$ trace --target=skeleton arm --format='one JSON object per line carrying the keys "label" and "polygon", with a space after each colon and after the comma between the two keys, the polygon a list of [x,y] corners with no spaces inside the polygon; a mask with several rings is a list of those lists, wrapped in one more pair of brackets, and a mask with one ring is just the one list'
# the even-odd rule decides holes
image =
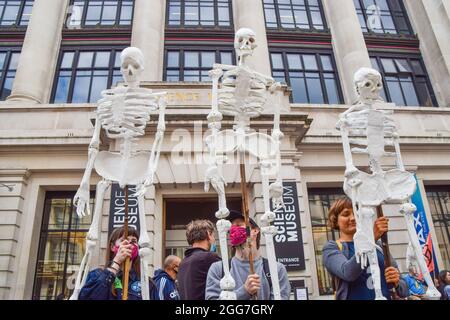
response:
{"label": "skeleton arm", "polygon": [[345,113],[340,116],[340,119],[337,125],[338,130],[340,130],[342,139],[344,154],[346,165],[346,169],[345,176],[347,177],[349,176],[354,172],[358,171],[356,167],[354,166],[351,152],[351,148],[349,138],[349,129],[346,117],[346,113]]}
{"label": "skeleton arm", "polygon": [[277,171],[276,181],[270,185],[269,191],[272,202],[275,210],[283,206],[283,189],[281,176],[280,172],[281,162],[281,155],[280,148],[281,142],[284,137],[284,135],[280,129],[280,119],[281,97],[283,91],[281,83],[275,81],[271,86],[269,90],[271,94],[277,94],[277,100],[274,106],[274,125],[271,137],[277,142],[276,164],[277,168],[276,173]]}
{"label": "skeleton arm", "polygon": [[167,102],[165,97],[166,93],[160,93],[159,104],[159,116],[158,121],[157,130],[153,144],[146,174],[146,178],[144,182],[133,196],[141,196],[145,194],[149,186],[153,185],[154,174],[157,168],[159,161],[161,148],[164,137],[165,128],[165,116],[166,104]]}
{"label": "skeleton arm", "polygon": [[92,139],[89,146],[88,157],[88,161],[81,183],[79,188],[76,193],[74,197],[74,203],[77,208],[77,215],[80,217],[85,216],[86,214],[90,215],[89,201],[90,195],[90,179],[95,160],[97,155],[99,151],[100,139],[100,135],[101,125],[98,115],[96,118],[94,132]]}

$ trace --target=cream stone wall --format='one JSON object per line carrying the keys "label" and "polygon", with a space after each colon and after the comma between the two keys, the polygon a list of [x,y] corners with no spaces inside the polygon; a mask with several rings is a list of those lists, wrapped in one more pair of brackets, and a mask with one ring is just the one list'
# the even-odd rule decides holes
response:
{"label": "cream stone wall", "polygon": [[[67,1],[36,0],[32,18],[29,24],[12,93],[7,102],[0,102],[0,183],[13,185],[13,192],[0,188],[0,299],[30,299],[33,289],[40,232],[46,191],[56,190],[77,190],[87,159],[87,149],[92,135],[95,104],[48,104],[58,55]],[[371,66],[367,50],[351,0],[324,0],[323,4],[332,35],[333,47],[346,105],[290,105],[287,96],[283,102],[282,129],[286,135],[282,143],[283,157],[282,178],[297,183],[306,265],[306,271],[289,273],[290,279],[304,279],[312,299],[327,298],[319,296],[313,235],[308,200],[308,189],[312,187],[342,187],[344,162],[339,133],[334,128],[340,113],[347,109],[355,100],[352,81],[353,73],[361,66]],[[165,197],[183,196],[198,197],[215,197],[214,193],[205,194],[203,190],[203,174],[207,164],[195,162],[196,157],[203,157],[203,139],[206,132],[206,118],[210,104],[210,83],[161,83],[163,66],[165,11],[164,0],[152,7],[147,0],[136,0],[136,9],[133,23],[132,44],[142,49],[146,60],[146,69],[142,85],[158,91],[168,91],[167,130],[154,190],[147,192],[145,201],[147,225],[154,250],[151,257],[151,270],[161,265],[165,238],[164,231],[163,202]],[[398,108],[389,104],[384,107],[395,110],[394,118],[399,128],[403,156],[407,169],[417,174],[426,211],[430,213],[425,191],[428,184],[450,185],[450,107],[449,85],[450,77],[450,51],[448,39],[450,5],[448,0],[408,0],[404,2],[421,43],[421,49],[440,108]],[[251,60],[258,72],[271,74],[262,0],[233,0],[234,25],[236,30],[243,26],[253,28],[257,35],[258,48]],[[391,217],[391,230],[389,234],[393,255],[399,260],[401,269],[405,272],[404,257],[407,241],[404,221],[395,208],[385,208],[385,213]],[[247,165],[251,196],[251,214],[259,219],[263,211],[259,173],[255,165]],[[108,190],[104,203],[98,251],[94,263],[102,264],[106,247],[110,193]],[[229,186],[226,191],[230,195],[239,195],[239,172],[235,166],[227,165],[224,169]],[[271,109],[272,103],[268,103],[265,114],[254,122],[256,128],[270,130],[272,123]],[[153,140],[154,127],[157,116],[153,115],[147,134],[140,145],[144,149],[149,149]],[[171,152],[175,150],[189,152],[188,158],[181,162]],[[102,149],[115,148],[102,134]],[[90,185],[93,189],[100,178],[93,174]],[[225,117],[224,128],[232,127],[232,119]],[[436,233],[428,215],[432,236],[436,240]],[[363,165],[365,158],[356,158],[357,164]],[[442,265],[442,258],[436,250],[438,262]]]}

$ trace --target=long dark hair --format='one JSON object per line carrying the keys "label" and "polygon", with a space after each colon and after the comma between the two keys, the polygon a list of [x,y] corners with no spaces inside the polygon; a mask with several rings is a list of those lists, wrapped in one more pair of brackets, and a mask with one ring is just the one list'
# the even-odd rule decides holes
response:
{"label": "long dark hair", "polygon": [[[118,239],[119,239],[124,236],[125,231],[125,227],[120,227],[113,230],[108,241],[108,246],[106,252],[105,264],[105,268],[109,266],[114,258],[115,254],[111,249],[112,246],[113,248],[115,244]],[[140,260],[139,255],[132,263],[131,269],[129,270],[134,270],[140,279]],[[139,235],[136,229],[132,227],[128,227],[128,235],[136,237],[136,239],[139,239]]]}

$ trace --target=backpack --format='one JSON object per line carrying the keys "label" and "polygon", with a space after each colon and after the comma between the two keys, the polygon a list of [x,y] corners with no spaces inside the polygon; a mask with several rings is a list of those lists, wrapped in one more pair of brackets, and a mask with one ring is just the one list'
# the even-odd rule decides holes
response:
{"label": "backpack", "polygon": [[[270,272],[268,259],[267,259],[263,257],[263,270],[264,274],[268,280],[270,291],[272,291],[272,285],[271,274]],[[222,270],[222,278],[224,275],[223,264],[221,262]],[[229,260],[230,272],[231,270],[231,260],[233,259],[229,259]]]}
{"label": "backpack", "polygon": [[157,294],[157,287],[156,283],[152,277],[149,277],[149,299],[151,300],[155,300],[154,296]]}

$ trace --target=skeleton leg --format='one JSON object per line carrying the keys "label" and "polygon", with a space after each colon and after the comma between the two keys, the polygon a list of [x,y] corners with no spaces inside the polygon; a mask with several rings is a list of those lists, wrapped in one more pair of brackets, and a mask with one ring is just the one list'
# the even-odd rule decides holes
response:
{"label": "skeleton leg", "polygon": [[265,212],[260,221],[268,225],[260,229],[265,238],[266,244],[266,249],[267,257],[269,264],[269,268],[272,280],[274,300],[281,300],[280,286],[279,282],[278,273],[277,263],[274,245],[273,238],[277,233],[277,227],[270,225],[275,219],[275,213],[270,210],[269,178],[267,172],[267,163],[261,162],[260,166],[261,170],[262,183],[263,197]]}
{"label": "skeleton leg", "polygon": [[441,296],[440,292],[436,288],[428,270],[422,251],[417,234],[416,233],[414,225],[414,219],[413,215],[416,210],[415,204],[409,203],[405,203],[400,207],[400,212],[404,215],[407,227],[411,248],[413,249],[416,260],[421,272],[423,275],[428,287],[426,295],[429,299],[434,299],[438,300]]}
{"label": "skeleton leg", "polygon": [[77,300],[81,289],[84,285],[86,281],[87,276],[90,270],[90,262],[96,246],[99,235],[99,228],[101,215],[103,204],[104,197],[105,193],[109,186],[110,186],[111,182],[106,180],[101,180],[97,185],[96,193],[94,214],[92,222],[86,238],[86,252],[82,260],[75,284],[75,288],[70,300]]}
{"label": "skeleton leg", "polygon": [[140,195],[138,198],[139,218],[140,224],[139,247],[140,264],[141,280],[141,286],[142,300],[150,300],[149,285],[149,278],[148,265],[151,252],[150,245],[150,239],[148,235],[145,214],[144,195]]}
{"label": "skeleton leg", "polygon": [[375,292],[375,300],[386,300],[386,297],[383,296],[381,288],[381,274],[378,262],[378,258],[377,254],[376,249],[370,253],[369,256],[370,269],[373,285]]}
{"label": "skeleton leg", "polygon": [[224,277],[221,279],[220,284],[221,292],[219,298],[221,300],[236,300],[237,297],[234,291],[235,286],[235,282],[231,275],[230,270],[228,254],[227,237],[227,233],[231,227],[231,222],[222,218],[216,223],[219,235],[220,246],[224,273]]}
{"label": "skeleton leg", "polygon": [[369,264],[376,296],[375,300],[383,300],[387,299],[382,294],[381,287],[380,268],[379,268],[373,229],[374,223],[374,219],[376,215],[374,207],[363,206],[354,216],[358,216],[357,223],[357,231],[354,237],[355,255],[358,263],[360,263],[362,268],[366,268]]}

